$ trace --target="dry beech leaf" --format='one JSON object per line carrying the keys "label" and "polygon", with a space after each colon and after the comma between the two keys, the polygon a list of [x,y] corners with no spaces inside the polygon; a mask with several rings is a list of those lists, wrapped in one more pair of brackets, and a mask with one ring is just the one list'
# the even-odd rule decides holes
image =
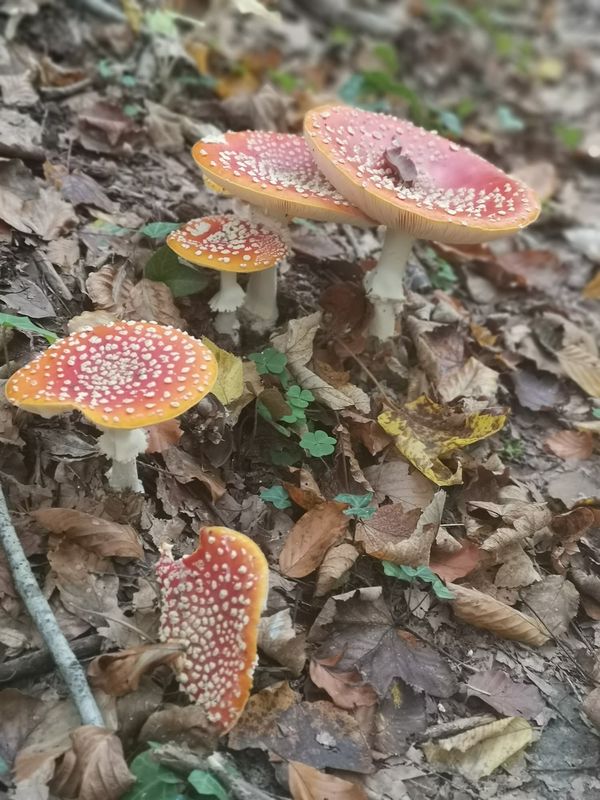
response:
{"label": "dry beech leaf", "polygon": [[153,712],[145,721],[139,733],[139,740],[143,742],[173,742],[186,744],[193,747],[200,745],[212,751],[216,745],[216,737],[213,726],[208,722],[205,711],[199,706],[195,704],[184,706],[167,704],[158,710]]}
{"label": "dry beech leaf", "polygon": [[559,575],[547,575],[542,582],[528,588],[523,595],[523,602],[530,612],[552,636],[557,637],[565,633],[570,623],[577,614],[579,605],[579,594],[573,583]]}
{"label": "dry beech leaf", "polygon": [[237,724],[229,735],[228,744],[229,749],[238,750],[262,747],[261,741],[271,732],[276,723],[278,716],[300,700],[299,694],[293,690],[288,681],[282,681],[259,691],[251,696]]}
{"label": "dry beech leaf", "polygon": [[443,527],[441,525],[436,535],[434,544],[437,549],[448,554],[453,554],[461,552],[462,548],[462,544]]}
{"label": "dry beech leaf", "polygon": [[509,588],[518,588],[530,585],[541,580],[541,576],[535,567],[531,559],[518,543],[501,551],[502,564],[495,576],[494,583],[497,586]]}
{"label": "dry beech leaf", "polygon": [[139,537],[135,530],[131,527],[100,518],[70,508],[46,508],[32,512],[32,516],[42,525],[58,536],[62,536],[77,544],[83,548],[100,556],[113,557],[125,557],[142,559],[144,555],[143,548]]}
{"label": "dry beech leaf", "polygon": [[[551,511],[543,504],[527,503],[510,503],[499,507],[499,512],[504,520],[512,523],[512,528],[506,527],[500,527],[484,540],[481,546],[482,550],[489,552],[497,552],[531,537],[534,544],[552,535],[549,527],[551,520]],[[485,508],[485,503],[479,503],[478,508]]]}
{"label": "dry beech leaf", "polygon": [[178,448],[171,447],[166,450],[162,454],[166,467],[170,474],[174,476],[179,483],[188,483],[195,479],[208,488],[213,502],[217,502],[226,492],[226,486],[222,480],[214,473],[203,469],[199,463],[190,455]]}
{"label": "dry beech leaf", "polygon": [[98,310],[96,311],[85,311],[69,320],[67,326],[69,333],[74,333],[92,327],[99,325],[106,325],[117,321],[118,317],[113,313],[106,311]]}
{"label": "dry beech leaf", "polygon": [[122,316],[125,308],[129,301],[133,288],[133,281],[129,278],[126,267],[112,264],[104,266],[89,275],[86,282],[86,288],[90,298],[98,309]]}
{"label": "dry beech leaf", "polygon": [[373,491],[360,465],[353,448],[350,434],[347,428],[343,424],[339,424],[333,431],[337,435],[338,443],[336,456],[341,455],[347,460],[350,476],[354,481],[358,485],[368,492]]}
{"label": "dry beech leaf", "polygon": [[557,352],[557,357],[564,372],[583,390],[592,397],[600,397],[600,358],[577,344],[572,344]]}
{"label": "dry beech leaf", "polygon": [[169,325],[185,331],[186,324],[175,304],[172,292],[166,283],[152,281],[144,278],[137,282],[129,295],[125,311],[127,318],[137,320],[151,320],[164,325]]}
{"label": "dry beech leaf", "polygon": [[122,696],[137,689],[143,675],[164,664],[172,664],[185,650],[183,643],[178,644],[166,642],[140,646],[114,653],[106,654],[96,657],[90,664],[88,668],[88,677],[92,686],[103,691],[112,696]]}
{"label": "dry beech leaf", "polygon": [[365,790],[359,785],[338,777],[320,771],[308,765],[295,761],[290,761],[288,773],[289,787],[293,800],[368,800]]}
{"label": "dry beech leaf", "polygon": [[119,800],[127,789],[135,783],[135,778],[128,769],[120,740],[114,733],[102,728],[93,726],[83,726],[76,729],[71,735],[72,743],[71,750],[67,751],[57,768],[50,785],[52,793],[60,797],[75,797],[79,800]]}
{"label": "dry beech leaf", "polygon": [[262,617],[259,622],[258,641],[258,646],[267,656],[288,669],[294,677],[299,676],[303,669],[306,661],[306,637],[304,633],[298,633],[294,628],[289,607],[285,608],[267,617]]}
{"label": "dry beech leaf", "polygon": [[315,597],[320,597],[339,587],[344,577],[353,566],[359,555],[358,550],[350,543],[344,542],[329,549],[326,554],[320,567],[317,577],[315,592]]}
{"label": "dry beech leaf", "polygon": [[599,272],[587,283],[582,292],[582,296],[587,299],[600,299],[600,272]]}
{"label": "dry beech leaf", "polygon": [[545,704],[537,687],[530,685],[515,682],[504,672],[500,670],[489,670],[478,672],[471,676],[466,686],[467,696],[476,696],[500,713],[509,716],[520,716],[530,719],[537,717],[545,709]]}
{"label": "dry beech leaf", "polygon": [[529,617],[488,595],[474,589],[454,584],[448,582],[447,587],[455,594],[454,599],[449,602],[456,617],[476,627],[485,629],[500,637],[520,642],[534,646],[542,646],[550,637],[537,622],[534,618]]}
{"label": "dry beech leaf", "polygon": [[481,398],[489,401],[494,399],[498,385],[499,374],[474,357],[470,357],[465,363],[457,369],[445,375],[436,388],[440,398],[444,402],[450,402],[460,397]]}
{"label": "dry beech leaf", "polygon": [[286,577],[295,578],[305,577],[320,566],[327,551],[343,539],[349,523],[349,517],[343,514],[344,505],[335,501],[328,501],[311,509],[302,516],[289,533],[279,557],[279,564],[282,572]]}
{"label": "dry beech leaf", "polygon": [[434,483],[427,478],[406,461],[402,459],[391,461],[385,461],[380,464],[371,466],[364,469],[364,473],[373,488],[377,502],[382,503],[386,498],[395,503],[400,503],[410,509],[415,508],[424,508],[431,502],[436,488]]}
{"label": "dry beech leaf", "polygon": [[446,496],[444,490],[438,490],[430,504],[420,513],[416,510],[405,513],[400,504],[383,506],[369,519],[357,524],[356,540],[362,542],[365,550],[368,554],[382,560],[390,561],[397,564],[415,567],[429,564],[431,548],[438,532]]}
{"label": "dry beech leaf", "polygon": [[459,551],[452,553],[448,553],[443,551],[436,546],[432,550],[429,565],[430,569],[445,581],[453,581],[467,575],[480,565],[483,554],[478,545],[468,540],[464,540]]}
{"label": "dry beech leaf", "polygon": [[561,458],[566,459],[584,460],[590,458],[593,452],[594,446],[594,439],[592,434],[588,431],[580,431],[564,430],[556,433],[547,438],[544,443],[545,448]]}
{"label": "dry beech leaf", "polygon": [[371,455],[375,456],[391,443],[392,439],[385,433],[374,419],[370,418],[349,410],[343,410],[340,415],[348,429],[352,438],[361,442]]}
{"label": "dry beech leaf", "polygon": [[161,453],[178,443],[181,438],[183,432],[178,419],[171,419],[151,426],[146,429],[147,437],[147,442],[146,453]]}
{"label": "dry beech leaf", "polygon": [[425,742],[422,747],[428,762],[438,767],[452,767],[469,780],[476,781],[492,773],[495,769],[520,752],[533,741],[533,732],[529,723],[521,717],[509,717],[492,722],[435,742]]}
{"label": "dry beech leaf", "polygon": [[367,684],[356,669],[335,671],[335,667],[339,660],[338,656],[320,659],[312,658],[310,664],[310,678],[316,686],[324,690],[338,707],[351,711],[357,708],[375,706],[378,702],[378,696],[373,687]]}

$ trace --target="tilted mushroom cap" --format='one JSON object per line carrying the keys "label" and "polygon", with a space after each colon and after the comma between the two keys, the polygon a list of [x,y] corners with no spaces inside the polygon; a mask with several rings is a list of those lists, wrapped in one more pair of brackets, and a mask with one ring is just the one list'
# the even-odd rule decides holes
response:
{"label": "tilted mushroom cap", "polygon": [[256,272],[273,267],[289,254],[288,247],[282,238],[264,224],[252,222],[232,215],[220,215],[204,217],[192,220],[174,231],[167,238],[167,244],[177,255],[193,264],[219,270],[235,272]]}
{"label": "tilted mushroom cap", "polygon": [[522,182],[508,175],[471,151],[439,135],[392,116],[343,106],[326,106],[309,111],[305,118],[305,134],[319,167],[340,192],[372,218],[392,228],[400,228],[415,237],[451,243],[478,243],[513,233],[533,222],[539,214],[540,207],[534,192]]}
{"label": "tilted mushroom cap", "polygon": [[92,422],[102,428],[115,429],[137,429],[176,417],[201,400],[212,388],[217,376],[216,360],[210,350],[200,341],[177,329],[148,322],[126,321],[106,324],[79,331],[57,341],[35,359],[17,371],[6,383],[6,396],[10,402],[34,413],[50,415],[76,409]]}
{"label": "tilted mushroom cap", "polygon": [[191,153],[205,176],[237,197],[262,208],[275,216],[299,217],[323,221],[344,222],[359,225],[373,225],[372,221],[345,199],[320,172],[303,137],[299,135],[261,131],[227,132],[217,139],[198,141],[193,148]]}
{"label": "tilted mushroom cap", "polygon": [[232,727],[247,702],[252,684],[252,677],[257,658],[258,624],[268,591],[268,565],[259,547],[245,535],[224,527],[206,527],[200,530],[199,546],[195,552],[176,561],[164,552],[156,567],[156,576],[161,588],[162,605],[160,634],[162,640],[182,640],[188,649],[176,666],[178,680],[192,701],[198,704],[206,711],[207,718],[223,733]]}

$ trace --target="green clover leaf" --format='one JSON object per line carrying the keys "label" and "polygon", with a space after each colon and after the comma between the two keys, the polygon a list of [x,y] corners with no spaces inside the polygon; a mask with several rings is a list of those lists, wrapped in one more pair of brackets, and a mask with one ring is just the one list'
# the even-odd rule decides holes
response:
{"label": "green clover leaf", "polygon": [[314,399],[314,396],[310,390],[303,390],[300,386],[292,385],[286,391],[285,399],[291,409],[291,414],[281,417],[281,421],[291,424],[301,421],[305,421],[306,417],[304,411]]}
{"label": "green clover leaf", "polygon": [[281,376],[285,371],[287,360],[287,356],[274,348],[269,348],[259,353],[253,353],[248,356],[256,365],[257,370],[259,374],[271,374]]}
{"label": "green clover leaf", "polygon": [[278,509],[284,509],[292,506],[292,504],[288,493],[284,487],[280,485],[276,485],[271,487],[261,489],[260,493],[260,497],[263,501],[272,503],[273,506]]}
{"label": "green clover leaf", "polygon": [[351,506],[343,511],[345,515],[353,517],[357,519],[369,519],[376,511],[376,507],[371,504],[373,496],[373,492],[369,492],[363,495],[339,494],[333,499]]}
{"label": "green clover leaf", "polygon": [[338,441],[333,437],[329,436],[326,432],[317,429],[317,431],[305,433],[300,440],[300,446],[311,455],[315,457],[320,457],[332,454]]}
{"label": "green clover leaf", "polygon": [[412,583],[419,580],[430,584],[434,592],[439,599],[454,599],[454,594],[450,591],[439,577],[427,566],[420,566],[416,568],[404,565],[397,565],[391,562],[383,561],[383,565],[384,573],[389,576]]}

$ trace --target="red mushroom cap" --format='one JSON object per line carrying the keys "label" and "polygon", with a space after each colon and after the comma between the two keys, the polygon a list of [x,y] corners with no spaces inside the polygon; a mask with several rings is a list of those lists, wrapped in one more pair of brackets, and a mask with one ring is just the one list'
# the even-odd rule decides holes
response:
{"label": "red mushroom cap", "polygon": [[141,428],[176,417],[201,400],[210,390],[216,381],[217,365],[213,354],[202,342],[177,329],[149,322],[125,321],[96,326],[76,332],[56,342],[35,359],[17,371],[6,383],[6,396],[10,402],[34,413],[51,415],[77,409],[90,421],[102,428],[119,429]]}
{"label": "red mushroom cap", "polygon": [[231,272],[256,272],[271,268],[288,255],[289,250],[284,240],[266,225],[242,219],[232,215],[208,216],[192,220],[174,231],[167,238],[167,245],[180,257],[195,265]]}
{"label": "red mushroom cap", "polygon": [[305,134],[319,167],[340,192],[372,218],[393,228],[399,228],[416,237],[451,243],[478,243],[513,233],[533,222],[539,214],[540,207],[534,192],[522,182],[508,175],[468,149],[439,135],[392,116],[344,106],[326,106],[309,111],[305,118]]}
{"label": "red mushroom cap", "polygon": [[232,728],[249,698],[257,655],[258,624],[268,590],[268,565],[262,551],[251,539],[236,531],[223,527],[206,527],[201,529],[198,548],[195,552],[176,561],[164,552],[156,566],[156,573],[162,596],[161,641],[182,640],[188,649],[176,666],[178,680],[192,701],[204,708],[209,721],[223,733]]}
{"label": "red mushroom cap", "polygon": [[303,137],[298,135],[263,131],[227,132],[216,141],[201,140],[193,146],[192,155],[205,175],[232,194],[277,216],[298,217],[323,221],[344,222],[359,225],[373,225],[372,221],[345,199],[320,172]]}

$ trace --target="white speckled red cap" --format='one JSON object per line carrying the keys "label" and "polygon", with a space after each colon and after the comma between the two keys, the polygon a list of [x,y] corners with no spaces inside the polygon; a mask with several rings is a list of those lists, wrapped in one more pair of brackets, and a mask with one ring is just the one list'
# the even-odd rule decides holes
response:
{"label": "white speckled red cap", "polygon": [[266,225],[239,218],[233,215],[206,216],[192,220],[168,235],[166,243],[177,255],[193,264],[214,269],[239,273],[244,272],[256,272],[271,268],[288,255],[289,250],[283,239]]}
{"label": "white speckled red cap", "polygon": [[[508,175],[468,149],[439,135],[392,116],[343,106],[326,106],[309,111],[305,118],[305,135],[320,169],[341,193],[373,219],[392,228],[398,228],[415,237],[450,243],[478,243],[514,233],[534,221],[540,213],[539,203],[533,191],[522,182]],[[385,155],[390,151],[400,153],[409,163],[411,173],[417,172],[412,181],[401,180]]]}
{"label": "white speckled red cap", "polygon": [[303,137],[299,135],[262,131],[226,132],[219,138],[196,142],[191,153],[205,176],[232,194],[277,216],[298,217],[322,221],[331,221],[367,226],[375,224],[335,189],[319,170]]}
{"label": "white speckled red cap", "polygon": [[192,701],[204,709],[209,720],[222,734],[231,729],[245,706],[249,696],[257,657],[258,624],[268,591],[268,564],[260,548],[245,535],[225,527],[206,527],[200,530],[199,546],[194,553],[174,562],[169,552],[164,552],[156,566],[156,574],[161,590],[162,603],[160,633],[161,641],[183,641],[186,651],[175,666],[179,682]]}
{"label": "white speckled red cap", "polygon": [[17,371],[7,382],[5,392],[10,402],[31,412],[48,415],[77,410],[99,427],[109,429],[135,429],[149,426],[178,416],[201,400],[211,389],[217,378],[217,364],[213,354],[202,342],[177,329],[149,322],[123,321],[83,329],[56,342],[35,359]]}

